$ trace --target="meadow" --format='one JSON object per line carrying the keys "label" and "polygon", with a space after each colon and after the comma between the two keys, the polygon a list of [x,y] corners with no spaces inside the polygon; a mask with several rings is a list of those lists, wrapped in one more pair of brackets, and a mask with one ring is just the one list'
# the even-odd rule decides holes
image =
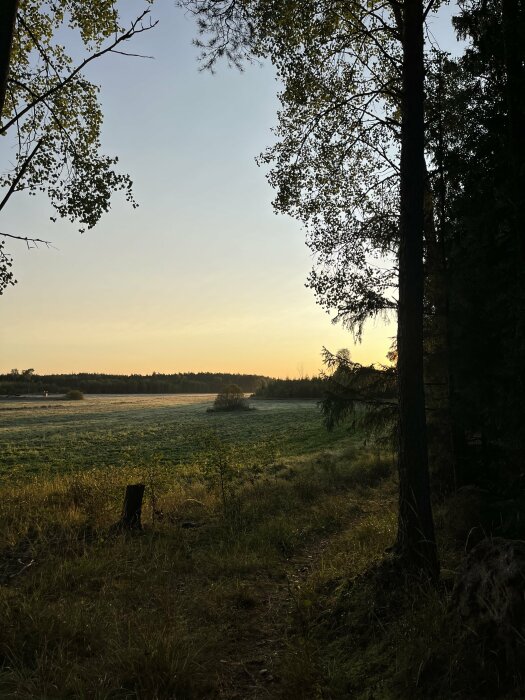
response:
{"label": "meadow", "polygon": [[83,401],[52,399],[0,399],[0,477],[9,479],[58,474],[88,469],[129,467],[142,464],[153,456],[165,464],[178,465],[203,451],[203,435],[215,432],[228,442],[243,445],[271,441],[273,446],[285,455],[303,453],[336,444],[348,433],[343,427],[329,434],[324,428],[315,400],[265,400],[251,401],[257,410],[232,414],[207,414],[206,409],[212,405],[215,395],[87,395]]}
{"label": "meadow", "polygon": [[[395,581],[384,553],[395,538],[397,490],[392,455],[343,426],[333,433],[325,432],[315,401],[257,401],[255,411],[221,415],[205,413],[214,396],[89,396],[82,402],[19,400],[1,402],[0,601],[0,697],[28,700],[97,700],[302,699],[500,697],[498,667],[479,662],[482,639],[473,641],[448,613],[450,572],[458,563],[465,538],[464,503],[435,509],[442,549],[443,587],[438,590],[416,581]],[[145,482],[142,531],[126,533],[116,528],[126,483]]]}

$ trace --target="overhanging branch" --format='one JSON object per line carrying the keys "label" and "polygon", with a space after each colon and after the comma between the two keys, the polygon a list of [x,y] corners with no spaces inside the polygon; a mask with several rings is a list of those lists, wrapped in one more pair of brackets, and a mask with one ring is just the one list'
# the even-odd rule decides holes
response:
{"label": "overhanging branch", "polygon": [[114,40],[111,44],[87,57],[72,71],[62,80],[30,102],[26,106],[4,125],[0,129],[0,134],[4,134],[27,113],[39,104],[46,100],[71,82],[88,64],[106,54],[113,52],[116,47],[125,41],[131,39],[134,35],[142,33],[151,29],[157,25],[158,21],[152,22],[145,27],[141,23],[150,12],[147,8],[133,21],[129,29]]}
{"label": "overhanging branch", "polygon": [[6,233],[0,231],[0,236],[7,238],[25,242],[29,248],[38,246],[38,244],[44,245],[49,248],[53,248],[54,247],[50,241],[45,240],[37,238],[20,236]]}

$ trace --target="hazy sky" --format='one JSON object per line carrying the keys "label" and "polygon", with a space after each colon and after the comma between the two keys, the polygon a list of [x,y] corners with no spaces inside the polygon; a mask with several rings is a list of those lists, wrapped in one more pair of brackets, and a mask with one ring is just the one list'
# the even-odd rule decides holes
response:
{"label": "hazy sky", "polygon": [[[121,168],[132,176],[140,207],[135,211],[115,195],[112,211],[92,230],[80,236],[74,224],[49,222],[50,209],[46,201],[17,194],[2,215],[1,231],[53,240],[56,248],[27,251],[22,244],[11,245],[18,284],[0,296],[0,371],[33,366],[38,373],[84,371],[119,372],[238,371],[284,376],[316,373],[322,366],[320,355],[323,345],[334,351],[349,346],[354,360],[364,363],[383,362],[396,327],[370,323],[361,345],[354,346],[351,336],[315,304],[312,292],[303,286],[312,262],[300,226],[289,218],[275,215],[271,208],[272,192],[253,158],[272,142],[271,129],[276,119],[278,86],[270,66],[250,66],[241,74],[222,65],[215,76],[197,71],[194,22],[169,0],[158,0],[152,12],[160,25],[140,37],[131,49],[155,56],[154,61],[107,55],[87,75],[102,86],[101,95],[105,117],[103,141],[106,152],[119,155]],[[445,49],[451,45],[447,8],[442,18],[432,27]],[[134,0],[124,4],[139,9],[142,5]],[[1,158],[10,157],[3,147]]]}

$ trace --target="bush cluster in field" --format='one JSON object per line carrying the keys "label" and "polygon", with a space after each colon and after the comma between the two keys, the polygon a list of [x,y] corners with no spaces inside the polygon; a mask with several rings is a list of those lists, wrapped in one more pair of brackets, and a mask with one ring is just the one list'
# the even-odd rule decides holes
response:
{"label": "bush cluster in field", "polygon": [[82,391],[75,389],[71,389],[66,393],[64,398],[68,400],[82,400],[84,399],[84,395]]}

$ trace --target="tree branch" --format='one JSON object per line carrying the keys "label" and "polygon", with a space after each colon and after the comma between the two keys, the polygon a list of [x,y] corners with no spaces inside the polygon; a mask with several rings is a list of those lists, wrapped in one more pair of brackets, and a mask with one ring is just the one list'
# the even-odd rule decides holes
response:
{"label": "tree branch", "polygon": [[130,57],[135,57],[154,60],[155,57],[150,55],[146,55],[135,53],[126,52],[114,49],[113,50],[112,48],[111,53],[118,54]]}
{"label": "tree branch", "polygon": [[425,21],[428,15],[432,8],[435,4],[436,0],[429,0],[429,2],[426,8],[423,13],[423,21]]}
{"label": "tree branch", "polygon": [[140,24],[145,17],[150,13],[150,9],[145,9],[132,23],[130,29],[119,36],[108,46],[92,54],[81,62],[69,75],[29,103],[13,118],[0,128],[0,134],[5,134],[9,128],[28,112],[40,103],[47,99],[63,88],[73,80],[88,64],[104,55],[113,51],[115,47],[131,38],[135,35],[149,30],[156,26],[159,21],[151,22],[147,27]]}
{"label": "tree branch", "polygon": [[31,29],[25,21],[23,17],[19,13],[17,20],[22,26],[28,34],[38,51],[46,65],[50,67],[58,78],[60,78],[59,73],[56,68],[51,61],[45,51],[41,46],[38,40]]}
{"label": "tree branch", "polygon": [[42,145],[44,138],[43,140],[43,136],[37,143],[35,147],[32,151],[26,158],[23,163],[19,171],[13,180],[6,194],[0,203],[0,211],[2,210],[14,192],[15,192],[18,185],[23,177],[33,158]]}
{"label": "tree branch", "polygon": [[19,236],[2,232],[0,232],[0,236],[5,237],[3,238],[8,238],[25,242],[30,249],[31,245],[38,246],[38,244],[42,244],[49,248],[54,248],[50,241],[45,240],[37,238]]}

